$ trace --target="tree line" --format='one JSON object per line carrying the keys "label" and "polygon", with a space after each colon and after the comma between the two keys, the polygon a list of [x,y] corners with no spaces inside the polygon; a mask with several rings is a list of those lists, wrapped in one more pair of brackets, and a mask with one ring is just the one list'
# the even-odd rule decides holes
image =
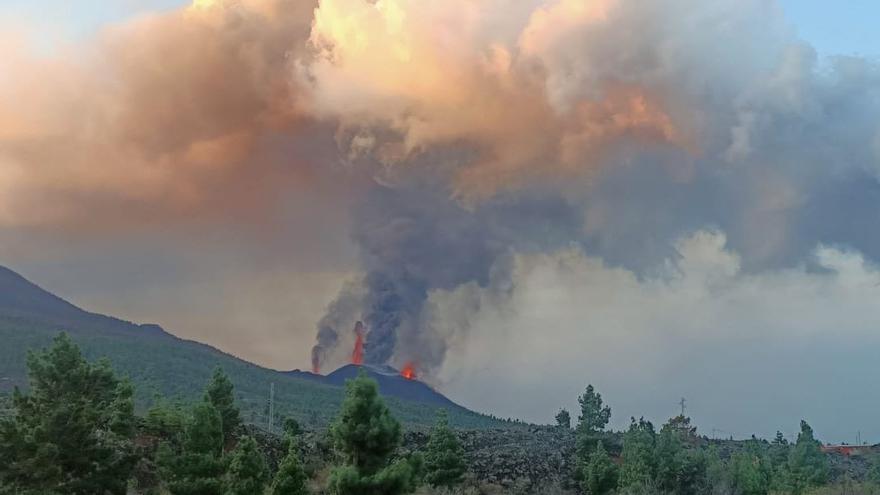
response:
{"label": "tree line", "polygon": [[[116,377],[107,360],[89,362],[66,334],[59,334],[49,349],[28,353],[30,388],[26,394],[16,389],[0,421],[0,495],[111,495],[137,492],[178,495],[298,495],[316,492],[340,495],[395,495],[413,492],[423,485],[448,490],[461,484],[467,469],[463,448],[442,410],[423,450],[400,456],[402,428],[379,395],[377,383],[363,374],[346,384],[345,398],[327,434],[334,455],[328,475],[319,480],[306,474],[300,448],[301,429],[295,419],[284,420],[284,454],[279,462],[268,462],[261,445],[243,425],[231,380],[220,368],[216,369],[198,401],[185,407],[160,399],[142,416],[135,415],[133,385],[127,380]],[[586,495],[703,495],[801,495],[830,481],[830,466],[810,426],[802,420],[797,440],[791,444],[779,432],[771,442],[754,438],[722,453],[720,443],[701,438],[684,414],[671,418],[658,429],[645,418],[633,418],[623,435],[608,431],[611,409],[591,384],[578,399],[579,413],[575,425],[569,412],[563,409],[556,416],[557,427],[574,431],[576,463],[572,485]],[[156,476],[141,486],[137,474],[145,472]],[[880,467],[873,468],[868,476],[880,482]]]}
{"label": "tree line", "polygon": [[[766,495],[772,493],[799,495],[829,482],[830,466],[809,424],[802,420],[796,443],[790,444],[779,431],[772,443],[752,437],[743,447],[722,458],[717,446],[698,437],[690,419],[681,415],[672,418],[658,430],[649,420],[632,418],[629,426],[622,436],[622,445],[618,445],[606,428],[611,417],[611,408],[604,403],[601,395],[590,384],[578,399],[580,414],[575,428],[577,465],[576,477],[583,492],[590,495],[620,494],[735,495]],[[557,427],[571,428],[571,414],[563,408],[556,416]]]}
{"label": "tree line", "polygon": [[[234,398],[234,386],[222,369],[216,369],[200,401],[185,409],[159,400],[142,418],[136,417],[133,400],[134,388],[128,380],[116,378],[107,359],[92,363],[85,359],[77,345],[64,333],[58,335],[49,349],[28,354],[30,388],[27,394],[15,389],[12,398],[12,413],[0,420],[0,495],[107,495],[124,494],[134,487],[133,473],[140,462],[154,466],[159,478],[150,492],[177,495],[300,495],[309,493],[309,481],[302,465],[298,443],[299,427],[293,419],[285,422],[286,457],[271,471],[257,441],[245,432]],[[461,483],[466,469],[462,446],[450,428],[445,413],[440,413],[424,450],[405,457],[396,456],[402,436],[400,423],[394,418],[379,395],[376,382],[363,374],[347,383],[345,399],[329,431],[339,462],[332,468],[325,490],[338,495],[394,495],[413,492],[418,486],[451,487]],[[158,439],[159,445],[145,459],[141,444],[147,438]]]}

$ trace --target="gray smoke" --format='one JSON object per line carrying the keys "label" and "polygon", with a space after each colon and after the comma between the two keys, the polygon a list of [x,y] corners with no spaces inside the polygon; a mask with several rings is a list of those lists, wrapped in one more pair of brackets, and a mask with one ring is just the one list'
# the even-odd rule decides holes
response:
{"label": "gray smoke", "polygon": [[319,322],[316,338],[317,342],[312,351],[312,370],[316,373],[321,372],[321,366],[327,356],[339,343],[339,330],[353,327],[360,312],[363,296],[363,291],[359,284],[349,283],[342,288],[337,296],[328,307],[326,313]]}
{"label": "gray smoke", "polygon": [[471,209],[453,198],[450,190],[438,189],[429,182],[414,180],[404,184],[388,185],[376,184],[355,208],[353,239],[359,247],[361,260],[365,273],[358,292],[350,286],[342,290],[319,325],[318,342],[314,352],[322,359],[339,341],[339,335],[348,329],[351,320],[362,317],[367,327],[365,362],[369,364],[385,364],[397,357],[399,361],[416,361],[422,370],[429,370],[442,364],[447,347],[440,334],[424,322],[423,315],[431,290],[452,290],[467,282],[486,287],[492,275],[505,277],[502,260],[512,251],[541,250],[567,243],[582,221],[577,207],[556,194],[548,196],[532,190],[503,195]]}
{"label": "gray smoke", "polygon": [[[427,174],[441,165],[408,160],[400,166],[419,179],[377,184],[355,208],[353,238],[361,254],[363,297],[346,319],[363,317],[368,327],[367,361],[374,364],[415,359],[428,368],[442,364],[448,345],[444,331],[426,322],[426,304],[434,290],[449,290],[468,283],[483,287],[505,278],[508,255],[530,250],[547,251],[571,244],[610,265],[624,267],[641,276],[677,255],[675,241],[703,228],[723,230],[728,246],[740,254],[746,273],[781,267],[809,266],[817,244],[841,245],[858,249],[872,260],[880,259],[880,71],[873,61],[857,57],[820,57],[787,28],[779,10],[769,2],[729,0],[708,3],[680,0],[671,2],[617,2],[605,21],[572,28],[563,41],[552,46],[553,57],[544,61],[557,77],[546,80],[546,88],[574,100],[600,92],[601,82],[621,82],[662,98],[664,108],[691,144],[648,142],[626,134],[614,140],[597,168],[589,151],[575,167],[590,172],[564,177],[566,182],[536,184],[540,172],[510,190],[465,205],[455,200],[448,176]],[[556,153],[537,158],[530,168],[559,178]],[[466,136],[455,142],[432,144],[433,151],[471,146]]]}

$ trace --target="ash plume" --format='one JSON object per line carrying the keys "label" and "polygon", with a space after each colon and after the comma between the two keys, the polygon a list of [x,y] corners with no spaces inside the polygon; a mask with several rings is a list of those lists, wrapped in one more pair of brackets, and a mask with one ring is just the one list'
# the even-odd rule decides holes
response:
{"label": "ash plume", "polygon": [[[875,65],[858,58],[834,58],[826,71],[819,71],[816,53],[787,29],[778,4],[760,1],[527,1],[497,23],[498,1],[473,9],[464,1],[443,2],[421,10],[411,1],[376,4],[354,0],[325,0],[319,6],[310,39],[316,57],[303,67],[314,114],[339,121],[342,148],[353,156],[368,155],[389,171],[425,177],[430,185],[382,179],[355,208],[353,238],[361,254],[365,294],[360,311],[369,329],[367,362],[380,363],[420,359],[429,371],[440,364],[455,337],[431,324],[428,306],[432,293],[470,285],[483,288],[497,281],[504,291],[506,253],[547,250],[568,243],[639,274],[676,255],[675,240],[708,225],[727,231],[729,244],[742,253],[745,270],[759,270],[802,262],[818,242],[847,242],[880,256],[880,238],[843,227],[832,232],[807,216],[841,208],[831,198],[859,183],[858,205],[877,195],[880,125],[869,117],[880,115],[880,75]],[[562,207],[546,210],[517,204],[525,190]],[[446,160],[424,159],[426,149],[466,150],[451,167]],[[864,207],[845,211],[858,225],[878,225]]]}
{"label": "ash plume", "polygon": [[321,371],[323,363],[331,352],[336,349],[340,339],[339,332],[344,328],[351,328],[359,322],[362,302],[364,296],[362,288],[359,284],[350,282],[341,289],[334,300],[329,305],[325,314],[319,322],[316,338],[317,342],[311,352],[312,371],[317,374]]}
{"label": "ash plume", "polygon": [[[872,260],[880,259],[880,221],[875,213],[880,189],[880,70],[872,60],[856,56],[822,58],[790,29],[778,2],[763,0],[447,0],[439,3],[416,0],[201,0],[186,8],[131,20],[108,28],[86,43],[43,57],[0,40],[0,228],[58,232],[63,241],[80,231],[114,233],[183,224],[193,232],[212,221],[228,232],[230,258],[258,259],[268,248],[244,233],[255,224],[285,233],[279,257],[303,256],[305,239],[317,239],[328,252],[350,231],[351,253],[337,270],[350,279],[318,323],[313,368],[348,362],[354,323],[362,319],[367,329],[364,361],[375,364],[415,362],[430,377],[460,335],[435,323],[431,298],[465,287],[502,293],[511,287],[510,256],[571,246],[637,275],[677,256],[675,240],[707,226],[722,231],[747,272],[807,263],[817,244],[851,246]],[[295,208],[301,221],[291,229],[284,214]],[[329,214],[333,206],[350,214]],[[193,244],[196,233],[179,242]]]}
{"label": "ash plume", "polygon": [[[362,315],[368,331],[365,348],[365,362],[371,364],[417,362],[421,370],[432,370],[442,364],[448,346],[442,329],[431,328],[424,315],[431,291],[452,290],[468,282],[487,288],[495,278],[505,278],[504,258],[515,249],[522,251],[539,250],[566,244],[569,235],[582,220],[577,207],[561,198],[548,198],[541,195],[524,193],[502,195],[472,210],[452,198],[449,191],[431,189],[430,183],[401,186],[375,185],[356,208],[352,237],[358,246],[365,275],[360,286],[363,293],[353,298],[351,288],[344,289],[330,306],[323,321],[350,320],[354,314]],[[339,342],[340,325],[321,325],[316,349],[320,356],[326,355],[326,350]]]}

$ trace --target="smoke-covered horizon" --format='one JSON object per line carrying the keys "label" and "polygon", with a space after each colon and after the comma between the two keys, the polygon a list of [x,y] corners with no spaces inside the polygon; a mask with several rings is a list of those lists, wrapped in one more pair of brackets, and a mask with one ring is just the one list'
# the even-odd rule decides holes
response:
{"label": "smoke-covered horizon", "polygon": [[[463,369],[478,374],[483,359],[504,384],[500,363],[516,368],[516,360],[495,358],[485,339],[508,335],[498,348],[546,349],[539,367],[596,338],[637,333],[651,339],[684,311],[696,311],[688,283],[667,287],[678,269],[697,292],[726,294],[737,301],[700,300],[729,320],[717,338],[727,341],[738,324],[771,336],[780,328],[816,325],[793,314],[761,310],[757,293],[772,301],[776,291],[795,292],[820,280],[827,294],[849,294],[848,277],[820,278],[843,268],[816,253],[855,257],[869,279],[880,256],[880,71],[875,60],[854,56],[821,57],[795,33],[777,2],[761,0],[453,0],[427,3],[414,0],[200,0],[187,7],[116,23],[91,38],[42,54],[13,33],[0,36],[0,260],[59,281],[64,292],[133,318],[170,319],[169,327],[226,348],[242,348],[275,367],[335,367],[350,360],[356,321],[366,324],[365,362],[379,364],[416,363],[420,377],[468,397],[483,386],[479,378],[462,380]],[[553,273],[558,259],[578,260],[565,286],[571,297],[560,307],[554,288],[521,267],[532,262]],[[697,278],[681,266],[701,254],[736,257],[735,268]],[[833,316],[845,297],[822,299],[817,291],[803,296]],[[657,327],[626,316],[652,304]],[[630,281],[602,294],[593,277]],[[515,315],[531,311],[545,315],[530,329]],[[859,298],[849,315],[873,315],[867,300]],[[586,370],[571,355],[559,364]],[[714,323],[705,317],[699,330],[712,334]],[[278,338],[290,344],[290,355],[276,349]],[[636,383],[622,376],[621,388]]]}

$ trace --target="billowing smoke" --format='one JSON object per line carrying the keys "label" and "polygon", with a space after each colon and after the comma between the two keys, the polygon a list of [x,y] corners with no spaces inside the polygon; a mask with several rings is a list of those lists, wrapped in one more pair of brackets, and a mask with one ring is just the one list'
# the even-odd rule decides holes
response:
{"label": "billowing smoke", "polygon": [[238,218],[250,211],[271,212],[273,198],[314,184],[312,157],[290,151],[307,147],[303,140],[315,137],[302,106],[301,91],[292,76],[294,61],[305,49],[313,7],[308,1],[264,0],[219,1],[199,3],[175,12],[143,17],[105,30],[87,46],[63,46],[48,54],[30,54],[25,43],[0,43],[0,185],[0,226],[58,225],[92,231],[125,228],[157,222],[177,222],[193,216],[203,220]]}
{"label": "billowing smoke", "polygon": [[[369,327],[367,361],[374,363],[417,361],[431,371],[468,326],[437,327],[429,302],[432,291],[472,285],[504,292],[509,285],[507,254],[556,247],[566,242],[637,272],[675,256],[675,240],[705,226],[722,227],[748,270],[800,262],[821,242],[863,243],[860,248],[880,254],[880,239],[844,227],[832,233],[809,217],[837,207],[831,198],[860,181],[877,194],[880,78],[876,67],[858,58],[832,59],[821,71],[814,51],[792,35],[775,3],[760,1],[534,1],[517,3],[452,1],[427,5],[413,1],[324,0],[316,12],[310,40],[316,57],[302,67],[314,114],[340,121],[340,144],[355,161],[366,156],[383,166],[382,180],[357,207],[352,236],[361,252],[365,294],[358,311]],[[530,192],[563,206],[547,210],[524,200]],[[454,150],[452,159],[424,158],[426,150]],[[865,209],[841,213],[876,226]]]}
{"label": "billowing smoke", "polygon": [[[747,272],[803,263],[819,243],[849,245],[871,259],[880,259],[880,221],[875,213],[880,191],[880,70],[858,56],[822,59],[791,32],[776,2],[764,0],[450,0],[439,2],[412,0],[201,0],[183,10],[138,19],[106,30],[91,43],[48,57],[31,55],[0,39],[0,227],[103,231],[174,222],[216,222],[234,233],[256,223],[283,231],[290,208],[311,219],[290,233],[285,255],[295,259],[303,239],[319,238],[329,230],[349,230],[356,257],[350,279],[320,321],[312,357],[314,369],[348,362],[356,321],[366,324],[365,362],[400,364],[414,360],[429,377],[470,330],[465,315],[481,308],[453,306],[463,314],[460,324],[450,325],[449,305],[432,305],[432,296],[441,292],[493,294],[469,302],[479,305],[512,291],[511,258],[570,247],[641,276],[676,256],[676,240],[707,227],[723,232]],[[326,204],[351,205],[350,219],[327,215]],[[234,235],[254,259],[262,240]]]}
{"label": "billowing smoke", "polygon": [[322,370],[322,364],[339,343],[340,337],[338,332],[343,329],[353,328],[359,321],[364,293],[363,288],[360,284],[350,282],[341,289],[336,298],[328,307],[326,313],[318,323],[317,342],[311,352],[312,369],[316,374]]}
{"label": "billowing smoke", "polygon": [[420,187],[401,189],[381,187],[373,190],[359,209],[355,222],[354,239],[361,248],[367,292],[363,309],[369,331],[367,363],[386,363],[393,357],[399,336],[417,335],[421,328],[420,316],[429,291],[438,288],[452,288],[470,281],[485,285],[494,262],[509,246],[498,233],[486,232],[487,223],[481,215],[465,209],[459,204],[449,200],[448,191],[434,191]]}
{"label": "billowing smoke", "polygon": [[[314,58],[301,66],[304,86],[309,88],[311,109],[317,116],[336,119],[344,129],[355,129],[351,150],[373,153],[384,165],[405,165],[428,147],[466,145],[476,153],[452,175],[453,194],[466,199],[485,198],[500,188],[521,186],[549,174],[578,174],[599,164],[621,137],[690,147],[688,132],[671,113],[665,87],[639,74],[627,74],[628,66],[640,62],[619,56],[605,61],[610,40],[595,49],[582,50],[604,37],[622,37],[614,32],[623,24],[647,19],[623,1],[522,1],[514,8],[506,1],[473,2],[466,0],[427,3],[416,0],[323,0],[316,10],[310,40]],[[620,39],[619,50],[638,50],[630,40]],[[395,140],[374,132],[377,128],[394,132]]]}
{"label": "billowing smoke", "polygon": [[485,287],[507,276],[506,257],[516,250],[522,252],[537,251],[565,245],[583,221],[577,205],[555,195],[547,196],[541,191],[522,191],[500,195],[481,203],[479,208],[471,209],[452,198],[449,190],[432,189],[432,182],[374,186],[356,208],[353,237],[360,249],[362,265],[365,273],[358,292],[347,286],[330,306],[319,330],[318,356],[338,342],[352,343],[337,336],[348,331],[350,320],[362,316],[368,329],[365,360],[369,364],[394,363],[401,367],[406,361],[416,361],[420,369],[430,371],[443,363],[450,336],[441,328],[434,328],[427,317],[426,304],[432,291],[454,289],[467,283]]}

